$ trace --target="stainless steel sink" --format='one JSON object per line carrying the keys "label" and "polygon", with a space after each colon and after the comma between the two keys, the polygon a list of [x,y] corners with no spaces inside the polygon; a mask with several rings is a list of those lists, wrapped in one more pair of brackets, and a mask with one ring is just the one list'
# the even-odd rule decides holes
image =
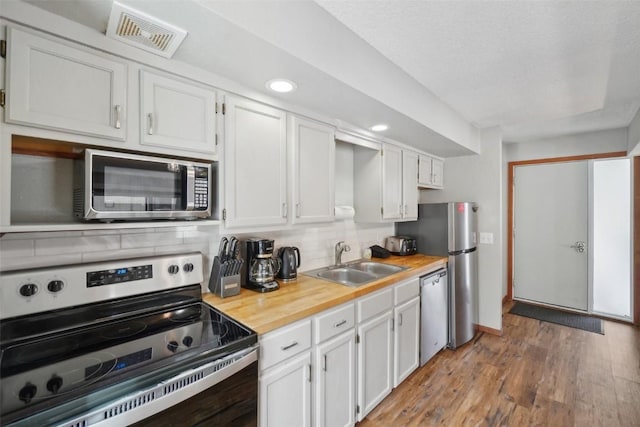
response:
{"label": "stainless steel sink", "polygon": [[352,287],[357,287],[407,269],[408,268],[394,265],[363,260],[341,265],[324,267],[303,273],[304,275],[319,278]]}
{"label": "stainless steel sink", "polygon": [[385,276],[399,272],[404,270],[407,268],[394,265],[375,262],[369,261],[358,261],[353,263],[349,263],[348,266],[350,268],[380,276]]}

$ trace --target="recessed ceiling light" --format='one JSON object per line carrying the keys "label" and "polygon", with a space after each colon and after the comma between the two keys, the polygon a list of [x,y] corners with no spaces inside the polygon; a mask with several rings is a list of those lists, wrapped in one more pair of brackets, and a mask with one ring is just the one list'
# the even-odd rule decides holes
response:
{"label": "recessed ceiling light", "polygon": [[266,85],[267,88],[276,92],[283,93],[294,91],[298,87],[295,83],[289,80],[283,79],[274,79],[267,82]]}
{"label": "recessed ceiling light", "polygon": [[384,131],[388,129],[388,126],[385,124],[379,124],[375,125],[370,128],[371,130],[376,132],[380,132]]}

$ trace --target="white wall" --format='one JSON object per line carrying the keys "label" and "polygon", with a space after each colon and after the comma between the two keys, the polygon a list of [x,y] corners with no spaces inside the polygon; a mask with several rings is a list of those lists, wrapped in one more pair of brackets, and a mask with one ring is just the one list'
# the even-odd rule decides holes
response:
{"label": "white wall", "polygon": [[634,118],[630,124],[628,130],[628,151],[630,155],[636,156],[640,155],[640,108]]}
{"label": "white wall", "polygon": [[498,330],[502,329],[502,294],[505,265],[502,242],[505,212],[502,195],[503,163],[502,135],[499,128],[490,128],[481,130],[480,136],[481,150],[479,155],[466,156],[447,159],[445,163],[444,190],[422,190],[420,198],[421,203],[433,202],[468,201],[476,202],[479,207],[478,216],[478,232],[493,234],[494,244],[478,244],[479,258],[478,324]]}
{"label": "white wall", "polygon": [[[216,253],[221,235],[217,226],[180,226],[173,228],[108,230],[31,233],[8,233],[0,238],[0,271],[99,261],[114,259],[127,258],[199,251],[205,256],[205,280],[202,290],[206,290],[211,265],[210,261]],[[276,249],[281,246],[296,246],[300,249],[302,261],[301,271],[308,270],[334,263],[334,246],[340,239],[345,241],[351,246],[351,251],[344,254],[343,261],[361,258],[363,249],[375,244],[383,244],[384,238],[393,234],[393,224],[373,225],[365,225],[355,224],[352,219],[321,225],[308,226],[291,230],[272,232],[236,234],[240,239],[257,236],[274,239]]]}
{"label": "white wall", "polygon": [[521,143],[509,143],[505,142],[505,162],[514,161],[548,158],[583,155],[599,153],[622,151],[627,151],[628,145],[627,127],[618,129],[577,134]]}

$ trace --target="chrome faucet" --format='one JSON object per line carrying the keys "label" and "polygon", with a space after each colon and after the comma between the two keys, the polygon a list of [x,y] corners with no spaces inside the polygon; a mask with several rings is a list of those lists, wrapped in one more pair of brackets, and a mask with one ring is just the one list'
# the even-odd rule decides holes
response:
{"label": "chrome faucet", "polygon": [[341,259],[343,252],[348,252],[351,250],[350,246],[346,245],[344,241],[339,241],[335,246],[335,265],[340,265],[342,264]]}

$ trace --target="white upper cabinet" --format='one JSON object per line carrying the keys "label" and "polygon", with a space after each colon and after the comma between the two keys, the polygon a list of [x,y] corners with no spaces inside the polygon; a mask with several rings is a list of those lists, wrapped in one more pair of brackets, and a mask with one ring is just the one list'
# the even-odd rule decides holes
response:
{"label": "white upper cabinet", "polygon": [[418,184],[420,187],[433,188],[443,188],[444,161],[443,160],[424,155],[419,155],[419,163]]}
{"label": "white upper cabinet", "polygon": [[292,192],[292,223],[329,222],[334,220],[334,200],[335,190],[334,186],[335,164],[335,129],[330,126],[291,115],[289,119],[290,123],[291,151],[291,160],[290,164]]}
{"label": "white upper cabinet", "polygon": [[403,202],[402,217],[403,220],[416,220],[418,216],[418,201],[419,197],[418,182],[418,154],[413,152],[404,150],[402,153],[402,204]]}
{"label": "white upper cabinet", "polygon": [[384,144],[382,155],[382,194],[383,206],[382,219],[402,219],[403,205],[402,199],[403,183],[402,160],[403,158],[401,149],[392,145]]}
{"label": "white upper cabinet", "polygon": [[145,70],[140,70],[140,89],[141,93],[140,114],[140,144],[209,154],[216,154],[216,92],[209,88],[156,74]]}
{"label": "white upper cabinet", "polygon": [[286,224],[288,212],[286,193],[287,189],[286,182],[286,112],[248,100],[230,96],[226,96],[224,164],[225,192],[225,202],[223,216],[226,227],[248,227],[282,225]]}
{"label": "white upper cabinet", "polygon": [[121,141],[126,139],[127,65],[108,56],[90,53],[85,50],[78,49],[13,28],[8,28],[7,93],[8,97],[5,116],[7,122],[58,130]]}
{"label": "white upper cabinet", "polygon": [[369,148],[354,147],[354,198],[356,214],[355,221],[364,222],[405,221],[416,219],[419,194],[417,181],[418,171],[418,154],[411,151],[404,150],[394,145],[385,143],[380,151]]}

